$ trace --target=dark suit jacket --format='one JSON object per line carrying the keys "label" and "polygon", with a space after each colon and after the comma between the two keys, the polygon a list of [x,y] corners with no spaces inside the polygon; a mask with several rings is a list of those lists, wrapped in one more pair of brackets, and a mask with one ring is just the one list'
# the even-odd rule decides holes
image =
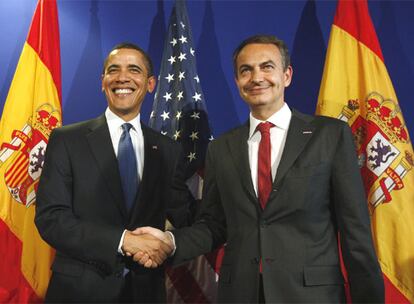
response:
{"label": "dark suit jacket", "polygon": [[248,124],[232,130],[210,144],[207,155],[203,199],[196,222],[192,227],[179,229],[174,232],[177,248],[172,263],[178,263],[211,250],[226,241],[225,251],[220,276],[218,295],[218,302],[258,302],[259,264],[262,259],[265,300],[269,303],[298,302],[306,303],[310,302],[325,303],[344,302],[344,280],[341,273],[338,252],[338,231],[341,235],[340,242],[345,263],[348,272],[353,302],[382,302],[384,298],[382,276],[373,247],[370,230],[370,224],[364,190],[359,171],[351,132],[346,124],[338,120],[325,117],[313,117],[293,111],[292,117],[283,154],[273,185],[269,200],[264,210],[260,208],[253,186],[249,166],[247,141],[249,132]]}
{"label": "dark suit jacket", "polygon": [[56,249],[56,256],[52,268],[53,272],[46,297],[48,301],[95,302],[119,302],[119,294],[124,285],[123,271],[126,266],[132,270],[138,300],[144,302],[165,301],[164,269],[148,270],[128,260],[117,253],[118,247],[123,230],[150,225],[164,230],[166,216],[178,227],[186,223],[189,198],[178,167],[180,151],[180,146],[168,138],[142,125],[145,155],[143,175],[133,210],[128,214],[124,202],[117,160],[113,148],[105,116],[54,130],[48,144],[44,166],[37,194],[37,204],[35,221],[42,238]]}

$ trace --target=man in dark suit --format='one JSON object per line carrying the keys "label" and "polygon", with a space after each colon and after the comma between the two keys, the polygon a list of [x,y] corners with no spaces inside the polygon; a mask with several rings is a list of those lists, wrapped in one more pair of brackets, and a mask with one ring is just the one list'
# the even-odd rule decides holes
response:
{"label": "man in dark suit", "polygon": [[140,122],[140,109],[146,93],[154,90],[156,82],[150,58],[140,47],[128,43],[115,46],[105,60],[102,78],[102,90],[106,96],[108,107],[105,113],[100,117],[54,130],[49,140],[43,172],[38,190],[35,222],[41,235],[56,251],[51,278],[46,297],[46,302],[165,302],[164,269],[147,269],[135,263],[127,256],[140,250],[159,257],[151,266],[158,266],[170,250],[168,245],[149,235],[133,235],[130,231],[140,226],[149,224],[164,230],[166,217],[176,226],[186,225],[189,196],[179,168],[180,147],[170,139],[148,128]]}
{"label": "man in dark suit", "polygon": [[[241,43],[234,53],[235,78],[241,96],[250,107],[251,113],[247,123],[225,134],[210,144],[207,155],[203,199],[195,224],[189,227],[165,233],[148,227],[139,229],[135,233],[150,233],[168,242],[175,238],[176,249],[172,258],[174,262],[184,261],[211,250],[225,242],[225,253],[221,268],[218,295],[218,302],[305,303],[334,303],[345,302],[344,281],[341,271],[338,244],[338,233],[344,262],[347,270],[352,302],[384,302],[384,290],[381,272],[372,243],[369,218],[364,190],[358,167],[352,135],[347,125],[336,119],[306,115],[290,109],[284,101],[284,89],[290,85],[293,73],[285,43],[273,36],[252,36]],[[151,263],[151,255],[138,253],[133,258],[142,263]]]}

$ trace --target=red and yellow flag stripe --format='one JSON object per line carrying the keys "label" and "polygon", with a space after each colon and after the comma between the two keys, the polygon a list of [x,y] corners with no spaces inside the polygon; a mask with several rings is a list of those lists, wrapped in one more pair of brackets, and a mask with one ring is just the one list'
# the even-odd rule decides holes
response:
{"label": "red and yellow flag stripe", "polygon": [[367,2],[359,0],[347,1],[339,0],[333,25],[331,31],[317,107],[317,114],[336,117],[347,122],[352,128],[367,196],[368,205],[370,210],[375,247],[385,279],[386,291],[386,301],[390,303],[414,302],[414,244],[411,240],[414,233],[414,153],[398,100],[388,73],[377,36],[369,14]]}
{"label": "red and yellow flag stripe", "polygon": [[2,244],[0,251],[2,258],[0,262],[0,302],[37,302],[43,298],[50,278],[50,267],[54,252],[40,237],[34,223],[35,205],[35,195],[41,171],[48,138],[52,129],[61,125],[61,83],[59,30],[56,0],[39,0],[27,38],[25,42],[5,104],[0,124],[0,240]]}

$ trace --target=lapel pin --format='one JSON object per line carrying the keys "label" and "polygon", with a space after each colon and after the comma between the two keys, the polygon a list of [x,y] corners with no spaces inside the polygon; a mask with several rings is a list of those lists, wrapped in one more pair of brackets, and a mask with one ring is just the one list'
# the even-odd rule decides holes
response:
{"label": "lapel pin", "polygon": [[303,131],[303,134],[312,134],[312,131],[310,130],[307,130]]}
{"label": "lapel pin", "polygon": [[154,145],[152,147],[153,150],[157,150],[158,148],[158,146]]}

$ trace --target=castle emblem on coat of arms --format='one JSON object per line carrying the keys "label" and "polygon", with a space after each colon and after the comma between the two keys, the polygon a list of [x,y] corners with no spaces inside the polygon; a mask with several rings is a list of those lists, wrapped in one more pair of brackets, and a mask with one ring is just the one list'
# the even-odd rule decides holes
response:
{"label": "castle emblem on coat of arms", "polygon": [[61,126],[60,113],[49,104],[42,104],[36,111],[34,116],[29,118],[25,125],[19,130],[13,130],[11,136],[10,142],[2,142],[0,148],[0,168],[7,163],[7,167],[4,172],[4,181],[10,193],[15,201],[28,207],[34,202],[39,180],[42,170],[48,138],[54,128]]}
{"label": "castle emblem on coat of arms", "polygon": [[410,142],[407,130],[404,124],[400,109],[397,103],[393,100],[387,99],[375,92],[368,94],[365,102],[361,103],[356,99],[349,100],[347,105],[343,107],[342,111],[337,118],[349,123],[353,133],[358,155],[358,160],[364,183],[365,188],[368,194],[369,208],[372,214],[374,209],[381,204],[392,202],[392,192],[400,190],[404,187],[404,178],[414,165],[413,155],[408,151],[400,151],[401,144],[405,144]]}

